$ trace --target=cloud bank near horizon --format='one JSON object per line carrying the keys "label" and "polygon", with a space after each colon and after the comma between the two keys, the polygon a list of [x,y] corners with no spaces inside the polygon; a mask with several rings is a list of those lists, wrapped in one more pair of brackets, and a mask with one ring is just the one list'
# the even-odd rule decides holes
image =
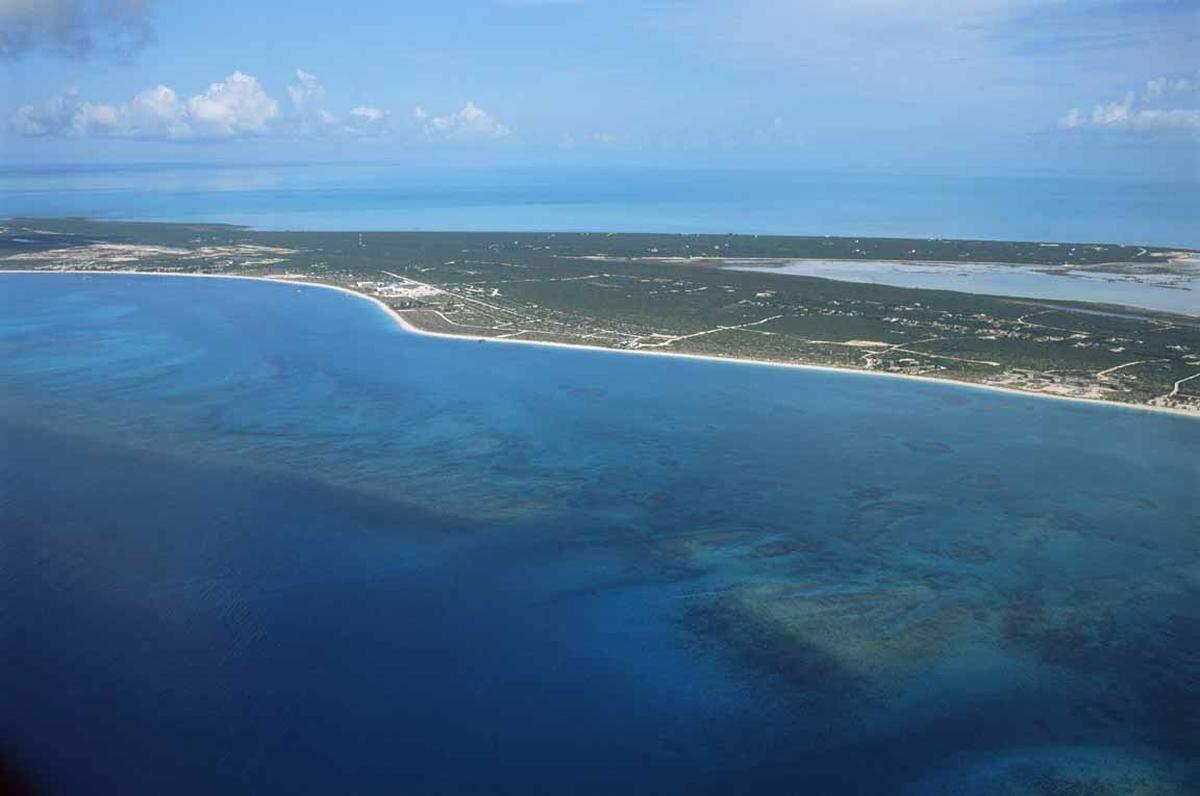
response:
{"label": "cloud bank near horizon", "polygon": [[1108,129],[1150,133],[1200,133],[1200,77],[1156,77],[1147,81],[1140,92],[1127,92],[1121,100],[1094,104],[1090,112],[1078,107],[1072,109],[1060,119],[1060,126],[1067,130]]}
{"label": "cloud bank near horizon", "polygon": [[296,68],[295,82],[287,86],[288,103],[282,103],[268,94],[257,77],[236,70],[185,101],[174,89],[162,84],[141,91],[128,101],[113,103],[83,100],[73,88],[47,100],[19,106],[10,120],[9,129],[23,136],[73,138],[110,137],[186,141],[269,136],[292,137],[354,136],[380,135],[405,136],[433,141],[462,142],[500,139],[512,135],[512,128],[469,99],[456,111],[434,116],[418,105],[409,116],[398,116],[371,104],[358,104],[341,115],[329,110],[325,103],[326,91],[315,74]]}
{"label": "cloud bank near horizon", "polygon": [[[820,169],[1127,172],[1172,175],[1194,172],[1200,110],[1193,42],[1197,0],[858,0],[835,4],[803,0],[710,0],[645,4],[632,11],[588,0],[453,0],[401,18],[382,0],[350,4],[333,15],[320,0],[259,0],[222,6],[177,0],[0,0],[0,35],[6,43],[8,90],[0,105],[0,137],[10,158],[21,161],[196,157],[290,157],[387,157],[440,150],[485,162],[674,163],[743,166],[796,165]],[[128,43],[156,29],[159,36],[144,50]],[[136,53],[136,59],[108,57],[117,50]]]}

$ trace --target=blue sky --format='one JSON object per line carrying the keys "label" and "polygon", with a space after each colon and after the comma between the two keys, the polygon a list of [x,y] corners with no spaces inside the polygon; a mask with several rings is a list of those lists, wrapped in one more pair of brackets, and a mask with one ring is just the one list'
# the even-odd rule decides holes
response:
{"label": "blue sky", "polygon": [[760,0],[618,3],[595,0],[478,0],[474,2],[198,2],[179,0],[0,0],[0,52],[5,78],[1,102],[3,162],[8,165],[166,161],[229,162],[343,160],[514,166],[636,164],[920,173],[1125,175],[1167,180],[1197,180],[1200,139],[1200,0],[1133,2],[1055,0],[847,0],[838,4]]}

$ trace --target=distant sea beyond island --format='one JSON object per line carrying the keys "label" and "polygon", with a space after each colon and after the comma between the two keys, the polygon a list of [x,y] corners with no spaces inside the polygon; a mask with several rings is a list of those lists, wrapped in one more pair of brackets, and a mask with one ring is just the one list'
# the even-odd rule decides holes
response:
{"label": "distant sea beyond island", "polygon": [[590,167],[479,168],[368,163],[285,163],[279,164],[151,163],[11,167],[0,170],[0,215],[75,216],[121,220],[231,223],[271,230],[571,231],[801,235],[1148,243],[1169,247],[1200,248],[1200,230],[1195,222],[1200,192],[1194,180],[1148,181],[1115,177],[1012,176],[862,173],[778,168],[715,169],[605,166]]}

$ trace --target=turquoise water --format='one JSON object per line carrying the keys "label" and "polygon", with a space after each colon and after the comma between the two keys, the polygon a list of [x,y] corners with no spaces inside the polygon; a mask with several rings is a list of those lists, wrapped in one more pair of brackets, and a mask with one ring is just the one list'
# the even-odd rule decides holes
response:
{"label": "turquoise water", "polygon": [[977,264],[966,268],[950,264],[904,263],[880,261],[838,261],[804,260],[777,267],[737,266],[730,270],[756,271],[818,277],[837,280],[925,289],[950,290],[982,294],[1103,303],[1189,315],[1200,315],[1200,259],[1189,259],[1179,273],[1170,275],[1139,274],[1132,276],[1100,271],[1087,271],[1056,268]]}
{"label": "turquoise water", "polygon": [[495,230],[782,234],[1105,242],[1200,248],[1196,219],[1200,188],[1195,179],[1158,183],[1113,179],[972,177],[780,171],[628,168],[425,168],[385,164],[215,165],[149,165],[0,170],[0,216],[84,216],[112,219],[233,223],[268,229],[333,230]]}
{"label": "turquoise water", "polygon": [[1200,619],[1200,423],[1186,418],[874,377],[416,337],[365,301],[331,291],[290,285],[146,276],[8,275],[0,277],[0,382],[3,524],[3,738],[8,767],[63,792],[562,792],[1045,792],[1126,792],[1141,785],[1188,793],[1197,786]]}

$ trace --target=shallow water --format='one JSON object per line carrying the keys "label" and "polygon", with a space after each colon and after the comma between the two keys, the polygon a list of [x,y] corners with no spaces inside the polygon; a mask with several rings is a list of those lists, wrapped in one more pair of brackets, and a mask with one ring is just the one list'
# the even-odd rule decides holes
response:
{"label": "shallow water", "polygon": [[1047,787],[1188,790],[1198,784],[1195,704],[1200,673],[1199,423],[1185,418],[874,377],[415,337],[363,300],[322,289],[252,282],[143,276],[11,275],[0,277],[4,634],[4,752],[33,778],[59,790],[500,791],[714,791],[1023,792]]}
{"label": "shallow water", "polygon": [[1176,274],[1123,274],[1003,264],[929,264],[876,261],[837,261],[803,260],[776,267],[737,266],[730,269],[818,277],[843,281],[927,289],[950,290],[980,294],[1102,303],[1190,315],[1200,315],[1200,260],[1192,260],[1187,270]]}

